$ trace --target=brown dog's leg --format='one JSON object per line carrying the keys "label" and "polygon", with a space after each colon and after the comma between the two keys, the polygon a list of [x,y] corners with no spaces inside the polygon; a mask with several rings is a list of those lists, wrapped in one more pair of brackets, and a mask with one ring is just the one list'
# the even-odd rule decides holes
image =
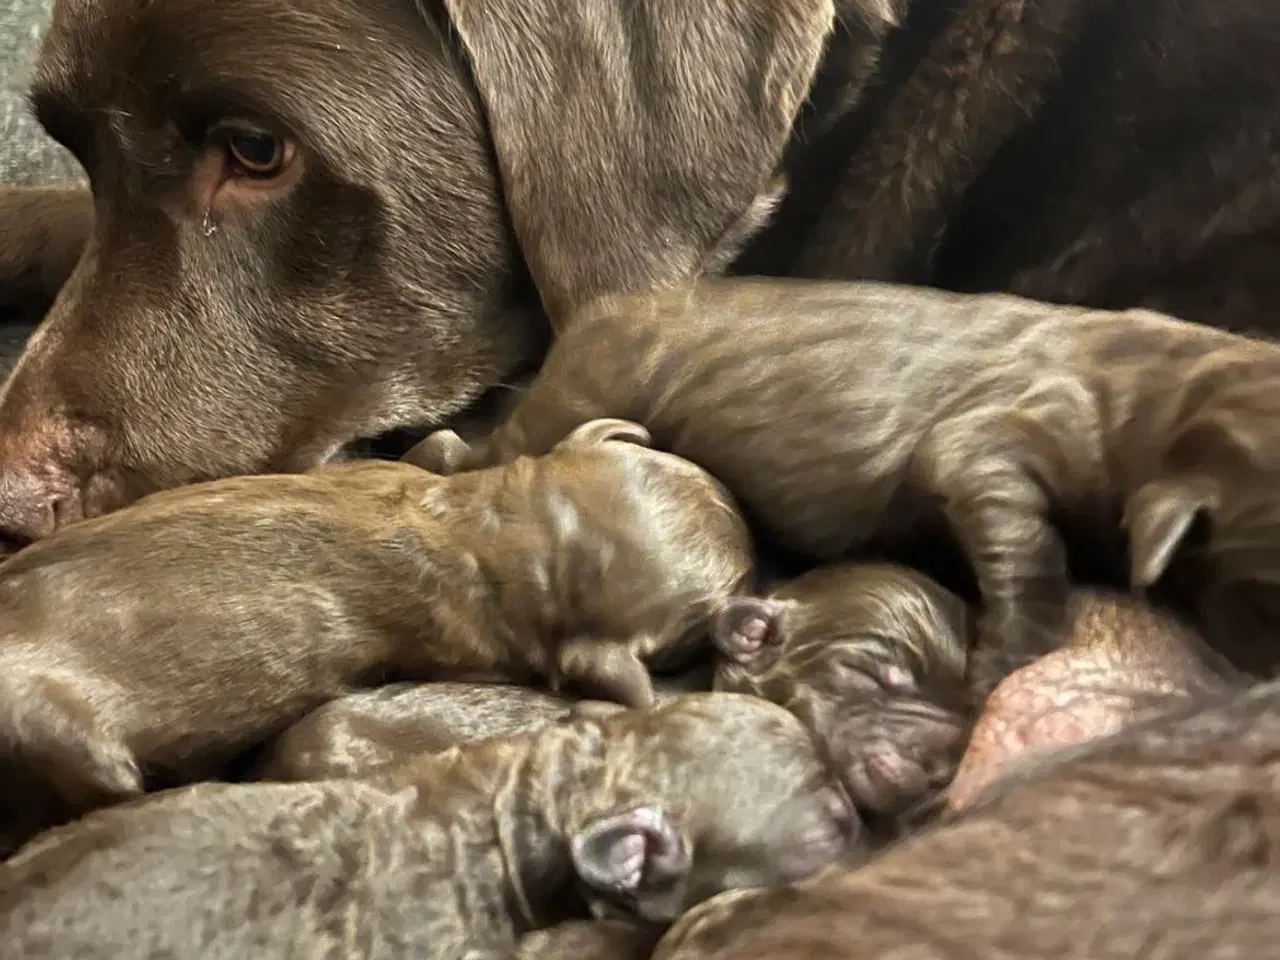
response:
{"label": "brown dog's leg", "polygon": [[972,692],[984,699],[1010,672],[1061,645],[1064,639],[1069,583],[1065,547],[1048,519],[1049,503],[1046,494],[1025,463],[1022,438],[984,413],[979,417],[963,418],[940,425],[927,436],[916,453],[913,467],[927,494],[940,498],[950,527],[972,567],[984,604],[974,648],[970,651],[967,673]]}

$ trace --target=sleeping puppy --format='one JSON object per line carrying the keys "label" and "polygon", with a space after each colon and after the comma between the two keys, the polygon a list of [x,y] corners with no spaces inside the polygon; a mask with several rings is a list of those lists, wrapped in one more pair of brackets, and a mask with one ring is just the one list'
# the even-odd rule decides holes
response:
{"label": "sleeping puppy", "polygon": [[959,545],[976,578],[983,609],[968,675],[979,698],[1016,667],[1059,646],[1064,637],[1069,567],[1064,532],[1088,552],[1123,560],[1128,533],[1131,583],[1141,589],[1159,581],[1185,544],[1196,557],[1198,576],[1187,587],[1194,602],[1213,601],[1219,586],[1255,582],[1264,596],[1280,572],[1280,523],[1274,465],[1280,413],[1268,385],[1280,374],[1277,346],[1139,310],[1115,313],[1049,305],[1007,296],[968,296],[902,286],[773,280],[709,280],[684,290],[602,300],[577,315],[508,421],[474,450],[448,431],[429,436],[412,455],[417,462],[462,470],[543,451],[585,420],[615,416],[643,423],[657,446],[698,462],[723,481],[762,530],[791,550],[822,561],[923,540],[942,529]]}
{"label": "sleeping puppy", "polygon": [[[548,691],[509,684],[446,682],[420,684],[404,683],[348,694],[314,710],[274,740],[249,778],[296,781],[358,776],[382,765],[481,739],[532,731],[568,715],[573,701]],[[709,688],[710,683],[700,684],[704,670],[676,679],[653,677],[656,697],[663,699],[687,691]]]}
{"label": "sleeping puppy", "polygon": [[859,809],[870,814],[869,822],[893,820],[949,784],[966,744],[975,711],[964,684],[971,616],[962,600],[927,577],[905,567],[883,564],[847,564],[817,568],[779,587],[764,598],[742,596],[730,600],[714,622],[712,636],[724,657],[716,672],[715,689],[759,695],[789,709],[814,732]]}
{"label": "sleeping puppy", "polygon": [[708,646],[707,625],[716,606],[742,586],[751,569],[751,543],[729,497],[708,474],[678,458],[623,441],[629,433],[603,421],[578,430],[550,455],[467,476],[441,478],[406,464],[373,461],[324,467],[304,476],[267,476],[219,481],[155,495],[128,509],[72,527],[0,564],[0,769],[8,788],[0,799],[0,823],[19,834],[154,785],[212,777],[231,756],[268,738],[318,705],[351,689],[397,679],[549,679],[558,690],[645,706],[654,701],[647,665],[674,667]]}
{"label": "sleeping puppy", "polygon": [[689,907],[727,888],[781,884],[809,875],[841,855],[857,837],[858,823],[842,793],[816,756],[807,730],[784,710],[754,698],[720,693],[680,697],[648,711],[622,710],[553,725],[536,734],[484,741],[418,759],[365,782],[340,780],[303,784],[197,785],[93,814],[38,838],[0,868],[0,925],[12,955],[92,958],[292,955],[486,960],[512,956],[518,936],[571,916],[577,886],[594,912],[616,911],[655,925],[669,924]]}
{"label": "sleeping puppy", "polygon": [[1269,956],[1280,933],[1280,862],[1276,840],[1280,814],[1280,687],[1274,682],[1150,722],[995,783],[966,812],[900,843],[867,865],[851,871],[833,870],[783,890],[729,892],[687,913],[655,949],[654,960],[806,960],[812,958],[964,960],[1130,960],[1139,955],[1171,960],[1225,960]]}

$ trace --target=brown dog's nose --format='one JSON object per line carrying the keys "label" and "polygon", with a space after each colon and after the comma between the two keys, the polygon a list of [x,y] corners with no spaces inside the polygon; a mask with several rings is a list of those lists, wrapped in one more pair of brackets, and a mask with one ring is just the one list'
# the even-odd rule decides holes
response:
{"label": "brown dog's nose", "polygon": [[36,465],[6,463],[0,460],[0,540],[7,541],[7,546],[22,546],[53,533],[61,524],[77,518],[81,513],[78,485],[70,472],[49,462]]}

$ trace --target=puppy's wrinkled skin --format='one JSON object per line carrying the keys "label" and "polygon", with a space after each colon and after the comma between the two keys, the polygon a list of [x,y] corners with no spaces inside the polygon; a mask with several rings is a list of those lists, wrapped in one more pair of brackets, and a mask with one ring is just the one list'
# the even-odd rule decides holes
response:
{"label": "puppy's wrinkled skin", "polygon": [[1003,680],[985,704],[947,797],[952,806],[963,806],[1012,761],[1109,735],[1154,714],[1173,711],[1189,698],[1194,701],[1242,687],[1248,682],[1203,643],[1201,638],[1175,618],[1127,595],[1085,590],[1074,595],[1070,639],[1064,647],[1024,667]]}
{"label": "puppy's wrinkled skin", "polygon": [[92,199],[82,186],[74,184],[38,186],[0,184],[0,319],[6,322],[39,320],[50,306],[78,261],[93,225]]}
{"label": "puppy's wrinkled skin", "polygon": [[24,542],[161,488],[232,474],[297,471],[320,464],[351,440],[399,427],[436,425],[542,353],[551,322],[582,298],[679,282],[725,264],[774,207],[783,150],[835,20],[832,0],[758,0],[729,6],[658,0],[642,4],[584,1],[237,0],[211,5],[200,0],[59,0],[32,83],[32,103],[45,128],[77,156],[93,182],[95,218],[84,254],[0,400],[0,531]]}
{"label": "puppy's wrinkled skin", "polygon": [[1210,706],[1149,722],[993,786],[971,808],[945,824],[907,839],[868,865],[853,871],[831,871],[783,890],[727,894],[690,912],[664,937],[654,960],[806,960],[812,958],[983,960],[1128,960],[1139,955],[1171,960],[1230,960],[1271,955],[1280,932],[1280,687],[1270,683]]}
{"label": "puppy's wrinkled skin", "polygon": [[[1051,305],[1003,295],[970,296],[892,285],[766,280],[709,280],[685,290],[601,300],[576,316],[509,420],[468,455],[450,451],[451,469],[463,469],[545,449],[586,419],[620,416],[647,426],[656,446],[687,456],[719,477],[763,530],[791,550],[822,560],[919,541],[945,528],[973,568],[983,605],[977,645],[967,667],[977,695],[987,694],[1011,670],[1058,646],[1066,634],[1069,534],[1080,553],[1122,559],[1128,532],[1134,586],[1155,584],[1179,553],[1196,562],[1197,577],[1182,585],[1194,605],[1213,604],[1219,586],[1258,581],[1264,594],[1280,571],[1280,513],[1274,464],[1280,409],[1270,385],[1280,374],[1280,348],[1138,309],[1117,313]],[[1211,533],[1197,552],[1198,520],[1206,521]]]}
{"label": "puppy's wrinkled skin", "polygon": [[[280,736],[257,765],[252,778],[296,781],[358,776],[385,765],[476,740],[531,731],[569,715],[572,701],[548,691],[515,685],[447,682],[388,684],[377,689],[349,694],[314,710]],[[700,687],[682,677],[675,681],[654,677],[654,689],[659,699]]]}
{"label": "puppy's wrinkled skin", "polygon": [[532,932],[521,938],[513,960],[648,960],[660,936],[660,931],[652,927],[611,919],[586,921],[578,920],[567,921],[545,930]]}
{"label": "puppy's wrinkled skin", "polygon": [[873,564],[818,567],[774,591],[766,598],[737,597],[729,602],[714,622],[712,636],[724,656],[716,674],[715,689],[759,695],[789,709],[814,731],[857,806],[881,817],[897,816],[949,784],[963,752],[974,714],[964,683],[970,626],[969,610],[962,600],[925,576],[903,567]]}
{"label": "puppy's wrinkled skin", "polygon": [[680,697],[648,711],[615,710],[605,718],[581,717],[526,736],[484,741],[426,756],[369,780],[277,785],[199,785],[102,811],[36,839],[0,869],[0,923],[13,956],[117,957],[138,955],[380,957],[509,957],[519,935],[568,918],[577,886],[595,910],[606,905],[652,924],[668,924],[690,906],[728,888],[789,882],[811,874],[841,855],[857,831],[856,816],[816,755],[808,731],[784,710],[754,698],[721,693]]}
{"label": "puppy's wrinkled skin", "polygon": [[549,679],[557,689],[642,706],[654,701],[647,665],[673,667],[709,646],[706,629],[714,609],[742,586],[750,570],[752,544],[724,489],[702,471],[671,455],[608,439],[615,435],[590,424],[547,457],[523,460],[497,470],[444,479],[407,464],[372,461],[323,467],[307,475],[229,479],[154,495],[127,510],[76,525],[17,554],[0,567],[0,763],[6,783],[4,821],[19,832],[142,789],[143,785],[211,777],[232,754],[264,740],[319,705],[354,688],[400,679]]}

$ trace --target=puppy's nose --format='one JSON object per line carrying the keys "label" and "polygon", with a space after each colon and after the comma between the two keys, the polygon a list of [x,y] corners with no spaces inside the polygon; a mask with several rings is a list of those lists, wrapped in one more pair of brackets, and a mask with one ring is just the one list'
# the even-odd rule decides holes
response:
{"label": "puppy's nose", "polygon": [[71,471],[52,463],[15,462],[7,457],[0,460],[0,542],[0,547],[20,547],[51,534],[60,526],[82,515],[79,485]]}

